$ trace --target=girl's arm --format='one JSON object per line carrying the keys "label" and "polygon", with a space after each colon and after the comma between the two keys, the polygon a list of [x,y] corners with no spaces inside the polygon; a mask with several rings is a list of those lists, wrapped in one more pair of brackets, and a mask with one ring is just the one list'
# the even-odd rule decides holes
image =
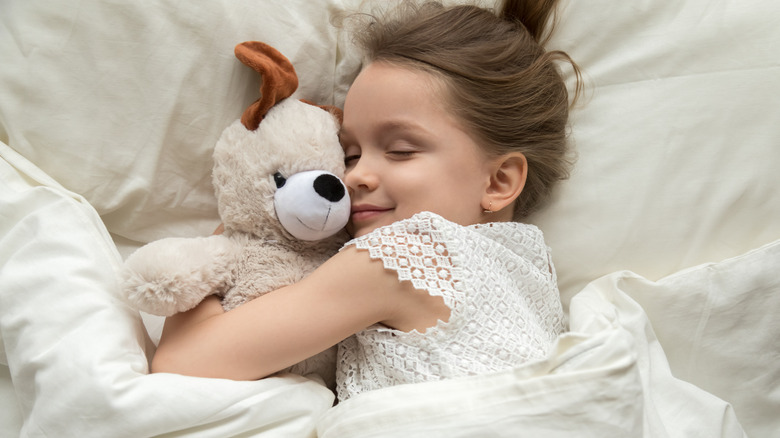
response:
{"label": "girl's arm", "polygon": [[365,252],[349,247],[340,252],[300,282],[267,294],[225,313],[216,297],[210,297],[193,310],[173,316],[166,321],[162,337],[152,363],[152,372],[168,372],[196,376],[251,380],[265,377],[326,349],[356,332],[378,322],[400,330],[422,329],[434,325],[437,319],[446,319],[450,309],[442,309],[443,302],[413,288],[409,282],[399,282],[395,273],[385,270],[381,261],[371,260]]}

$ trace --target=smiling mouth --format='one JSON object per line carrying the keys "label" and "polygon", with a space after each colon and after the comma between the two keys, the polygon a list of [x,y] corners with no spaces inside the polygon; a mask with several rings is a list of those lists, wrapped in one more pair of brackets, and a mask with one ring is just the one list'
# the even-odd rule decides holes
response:
{"label": "smiling mouth", "polygon": [[358,222],[368,220],[387,212],[393,209],[377,208],[369,208],[365,209],[361,209],[351,212],[351,220],[354,222]]}

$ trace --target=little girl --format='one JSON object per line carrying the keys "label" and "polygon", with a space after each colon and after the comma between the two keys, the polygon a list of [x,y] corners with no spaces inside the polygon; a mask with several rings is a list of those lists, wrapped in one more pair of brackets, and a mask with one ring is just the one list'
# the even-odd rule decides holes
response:
{"label": "little girl", "polygon": [[345,181],[353,201],[349,230],[354,238],[336,255],[302,281],[262,296],[225,314],[217,297],[210,297],[193,310],[168,318],[152,367],[152,371],[237,379],[260,379],[339,343],[337,386],[340,401],[362,392],[394,385],[493,372],[544,357],[564,326],[555,273],[541,231],[520,221],[542,203],[556,181],[567,177],[566,140],[568,93],[555,62],[560,59],[572,62],[564,53],[545,51],[540,44],[556,1],[506,1],[499,15],[474,6],[406,5],[393,18],[369,23],[358,36],[368,60],[347,94],[341,136],[347,166]]}

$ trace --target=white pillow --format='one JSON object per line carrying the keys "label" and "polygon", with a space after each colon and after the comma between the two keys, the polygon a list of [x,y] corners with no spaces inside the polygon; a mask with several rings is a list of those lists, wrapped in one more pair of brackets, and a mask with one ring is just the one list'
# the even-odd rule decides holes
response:
{"label": "white pillow", "polygon": [[[771,128],[780,108],[776,95],[780,88],[773,57],[780,35],[772,17],[780,17],[780,4],[766,0],[751,8],[735,0],[701,0],[615,4],[608,0],[563,0],[561,18],[550,47],[567,50],[580,65],[588,78],[587,98],[573,113],[573,142],[579,157],[572,179],[560,187],[552,204],[530,220],[540,225],[552,247],[565,302],[590,280],[615,270],[630,269],[655,279],[689,266],[730,257],[780,237],[780,204],[773,192],[780,179],[773,166],[780,158],[780,132]],[[231,51],[236,43],[252,39],[267,41],[291,58],[299,73],[301,85],[297,96],[339,105],[359,63],[341,33],[328,22],[335,13],[356,8],[360,1],[260,3],[247,0],[209,2],[203,5],[81,2],[77,9],[64,0],[60,5],[18,0],[4,3],[0,50],[5,55],[0,75],[0,137],[70,190],[81,194],[96,208],[125,254],[139,244],[165,236],[209,234],[218,220],[210,182],[211,150],[221,130],[258,96],[258,76],[235,59]]]}
{"label": "white pillow", "polygon": [[572,143],[579,157],[571,179],[562,184],[550,206],[531,219],[541,227],[552,250],[565,302],[592,279],[617,270],[627,269],[654,280],[691,266],[735,256],[780,237],[780,171],[780,131],[776,127],[780,114],[780,80],[776,47],[780,46],[780,3],[767,0],[747,4],[737,0],[707,0],[623,2],[608,0],[566,0],[551,47],[566,50],[582,68],[587,80],[586,97],[572,115]]}
{"label": "white pillow", "polygon": [[131,246],[168,236],[210,234],[219,222],[211,182],[211,154],[219,133],[259,96],[260,76],[239,62],[232,53],[236,43],[256,39],[269,43],[292,60],[301,82],[295,96],[324,104],[341,103],[357,61],[347,61],[337,48],[339,30],[330,24],[331,14],[345,7],[342,1],[289,0],[284,2],[218,0],[201,3],[80,1],[31,2],[24,0],[3,1],[0,46],[4,65],[0,72],[0,138],[65,187],[85,197],[94,206],[117,241]]}

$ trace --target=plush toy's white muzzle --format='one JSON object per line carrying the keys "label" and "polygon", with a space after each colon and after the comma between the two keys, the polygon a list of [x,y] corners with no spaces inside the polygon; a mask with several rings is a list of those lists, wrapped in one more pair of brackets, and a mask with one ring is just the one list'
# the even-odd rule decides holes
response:
{"label": "plush toy's white muzzle", "polygon": [[274,197],[274,205],[277,216],[282,226],[295,237],[302,240],[313,241],[323,239],[336,233],[346,225],[350,214],[350,202],[346,187],[342,181],[330,172],[322,171],[306,171],[289,176],[282,182],[277,182],[279,186]]}

